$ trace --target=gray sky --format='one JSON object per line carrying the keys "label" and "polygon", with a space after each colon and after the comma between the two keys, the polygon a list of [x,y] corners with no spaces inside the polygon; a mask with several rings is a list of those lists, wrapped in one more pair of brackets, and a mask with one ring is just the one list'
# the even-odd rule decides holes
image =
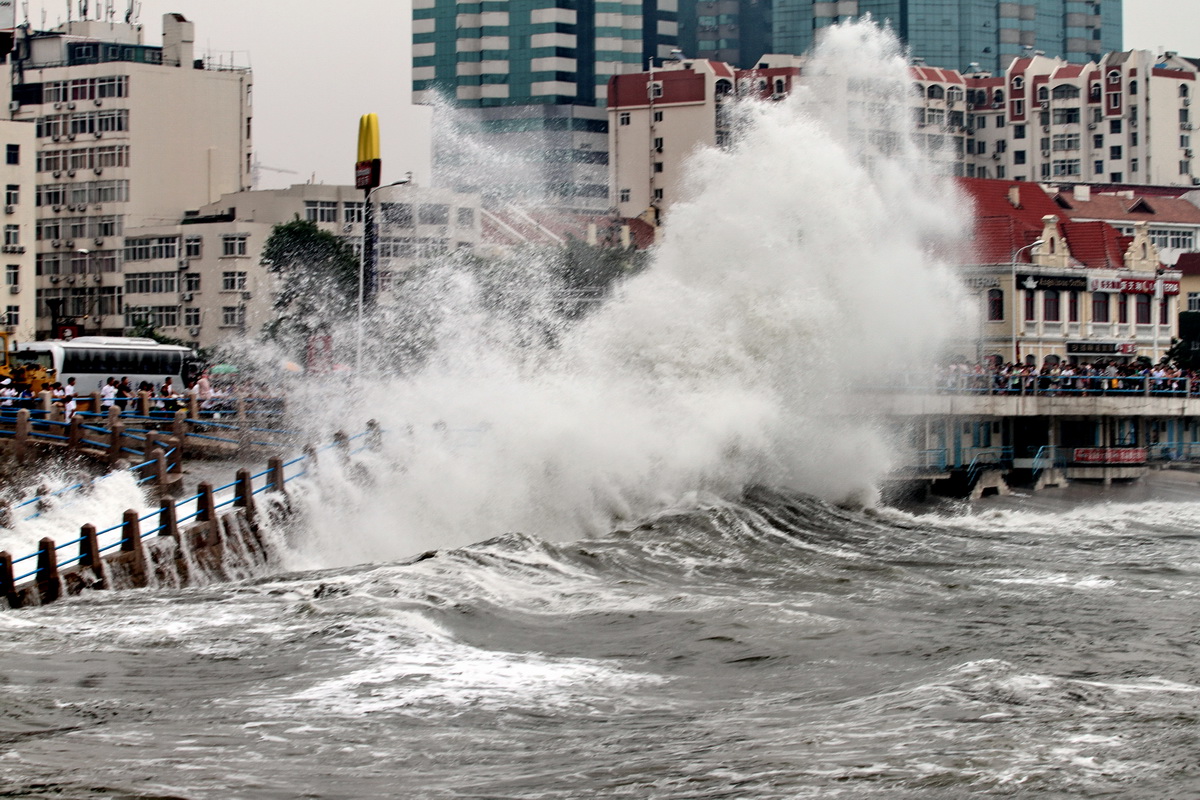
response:
{"label": "gray sky", "polygon": [[[380,116],[385,183],[402,179],[410,169],[419,182],[429,183],[428,110],[411,106],[409,49],[411,2],[397,0],[141,0],[147,43],[160,42],[162,13],[180,12],[196,23],[197,51],[254,67],[255,147],[263,167],[295,171],[287,174],[263,169],[261,187],[272,188],[313,179],[326,183],[352,183],[359,116],[370,111]],[[1200,3],[1196,0],[1124,0],[1126,48],[1169,49],[1190,56],[1200,56]],[[31,21],[40,28],[43,7],[50,27],[65,17],[68,0],[29,0]],[[126,0],[113,0],[119,16],[123,16]],[[91,0],[94,15],[98,0]]]}

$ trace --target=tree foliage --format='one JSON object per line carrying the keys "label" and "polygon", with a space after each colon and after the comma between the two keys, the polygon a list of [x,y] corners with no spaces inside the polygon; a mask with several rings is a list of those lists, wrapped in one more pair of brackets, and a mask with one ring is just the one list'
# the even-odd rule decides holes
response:
{"label": "tree foliage", "polygon": [[289,347],[302,346],[312,335],[328,331],[335,321],[345,318],[358,300],[359,259],[350,246],[334,235],[319,228],[314,223],[297,218],[293,221],[275,226],[263,249],[261,264],[278,279],[273,303],[274,317],[263,329],[266,337]]}

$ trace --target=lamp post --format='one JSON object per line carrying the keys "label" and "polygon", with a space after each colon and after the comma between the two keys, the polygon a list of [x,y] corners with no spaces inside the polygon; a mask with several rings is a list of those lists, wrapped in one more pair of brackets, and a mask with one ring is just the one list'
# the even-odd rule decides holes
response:
{"label": "lamp post", "polygon": [[1044,239],[1038,239],[1030,244],[1015,250],[1011,257],[1012,305],[1013,310],[1011,323],[1012,331],[1012,348],[1015,365],[1019,359],[1019,355],[1017,351],[1017,329],[1019,308],[1018,304],[1017,267],[1018,257],[1022,252],[1038,247],[1044,243]]}
{"label": "lamp post", "polygon": [[370,299],[374,299],[378,289],[378,281],[375,254],[377,235],[373,201],[374,194],[381,189],[409,184],[411,180],[411,171],[405,180],[371,188],[365,191],[364,197],[363,232],[363,251],[360,260],[358,287],[356,355],[355,374],[361,376],[364,327],[364,309],[367,302],[368,280],[370,284]]}

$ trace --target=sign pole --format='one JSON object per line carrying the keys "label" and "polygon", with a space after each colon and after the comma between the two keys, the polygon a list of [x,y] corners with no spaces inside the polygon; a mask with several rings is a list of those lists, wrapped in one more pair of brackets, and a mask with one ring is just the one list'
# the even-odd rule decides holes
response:
{"label": "sign pole", "polygon": [[377,235],[374,210],[371,201],[371,192],[381,184],[381,168],[379,126],[377,114],[365,114],[360,119],[357,158],[355,172],[355,186],[364,191],[363,226],[363,250],[360,261],[357,314],[358,315],[355,374],[361,377],[364,327],[364,309],[374,304],[378,286],[376,259],[376,245]]}

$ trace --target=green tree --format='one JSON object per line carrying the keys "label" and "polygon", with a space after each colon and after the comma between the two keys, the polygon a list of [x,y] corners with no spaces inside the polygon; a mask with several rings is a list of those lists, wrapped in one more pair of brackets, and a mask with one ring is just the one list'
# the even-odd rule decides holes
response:
{"label": "green tree", "polygon": [[334,235],[320,229],[314,223],[297,218],[293,221],[275,226],[264,247],[260,263],[277,278],[277,290],[273,301],[274,317],[264,328],[265,336],[289,348],[301,347],[312,335],[326,331],[339,319],[344,319],[357,302],[360,261],[351,247]]}

